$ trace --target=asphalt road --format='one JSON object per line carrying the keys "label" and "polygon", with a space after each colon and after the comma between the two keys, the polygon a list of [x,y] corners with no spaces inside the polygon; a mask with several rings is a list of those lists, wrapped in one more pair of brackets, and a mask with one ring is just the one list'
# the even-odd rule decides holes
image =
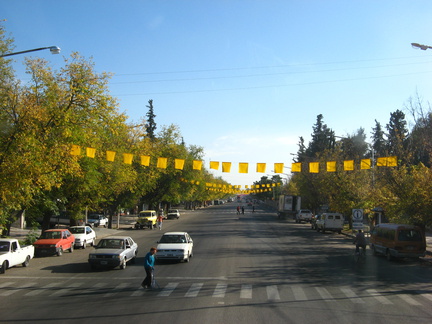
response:
{"label": "asphalt road", "polygon": [[[178,323],[375,323],[430,323],[432,319],[432,269],[430,263],[406,260],[391,262],[382,257],[373,257],[369,249],[364,263],[354,264],[352,240],[344,235],[312,231],[309,225],[277,220],[276,213],[257,208],[254,214],[247,208],[245,215],[236,215],[236,204],[232,203],[200,210],[184,215],[178,220],[165,220],[162,231],[126,229],[117,234],[129,235],[140,245],[137,264],[129,264],[125,270],[91,271],[86,260],[90,249],[66,252],[60,257],[33,258],[29,268],[15,267],[0,276],[0,323],[6,323]],[[171,263],[157,264],[155,272],[160,289],[146,290],[139,287],[144,275],[143,258],[150,247],[155,245],[162,233],[167,231],[188,231],[194,240],[194,256],[189,263]]]}

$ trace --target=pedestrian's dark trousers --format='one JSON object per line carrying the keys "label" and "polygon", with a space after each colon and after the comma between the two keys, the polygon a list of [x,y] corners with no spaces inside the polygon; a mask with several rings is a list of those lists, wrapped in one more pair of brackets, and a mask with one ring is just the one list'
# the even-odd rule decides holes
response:
{"label": "pedestrian's dark trousers", "polygon": [[150,268],[145,268],[146,273],[146,277],[142,283],[142,285],[148,286],[149,287],[151,286],[152,274],[152,269]]}

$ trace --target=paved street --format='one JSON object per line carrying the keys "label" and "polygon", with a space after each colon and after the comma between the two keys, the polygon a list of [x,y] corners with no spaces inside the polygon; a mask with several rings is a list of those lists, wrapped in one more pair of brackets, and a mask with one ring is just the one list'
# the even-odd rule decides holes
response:
{"label": "paved street", "polygon": [[[389,262],[384,258],[372,256],[369,249],[365,263],[355,265],[353,258],[354,248],[348,236],[330,233],[322,234],[310,229],[310,225],[278,220],[275,213],[258,208],[254,214],[247,208],[245,215],[237,216],[233,203],[187,213],[178,220],[166,220],[162,230],[134,230],[125,228],[115,233],[132,236],[140,246],[137,264],[129,264],[125,270],[91,271],[86,260],[90,249],[65,253],[60,257],[35,258],[29,268],[15,267],[0,277],[1,322],[10,323],[44,322],[77,323],[151,322],[192,323],[376,323],[429,323],[432,318],[432,304],[431,263],[408,260]],[[156,276],[160,289],[144,290],[139,286],[144,275],[142,266],[145,253],[154,245],[164,231],[187,230],[194,240],[194,255],[189,263],[164,263],[156,265]]]}

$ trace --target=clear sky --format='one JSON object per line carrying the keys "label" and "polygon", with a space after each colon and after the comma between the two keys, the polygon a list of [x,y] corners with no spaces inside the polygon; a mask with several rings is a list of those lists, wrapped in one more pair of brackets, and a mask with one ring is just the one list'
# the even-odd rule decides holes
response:
{"label": "clear sky", "polygon": [[[61,47],[61,55],[51,55],[48,50],[31,54],[48,59],[55,69],[63,65],[62,57],[74,52],[94,61],[96,72],[110,72],[114,74],[110,84],[111,94],[119,99],[119,109],[136,122],[146,115],[148,99],[153,100],[158,130],[164,125],[178,124],[186,144],[202,146],[205,152],[205,166],[209,169],[209,161],[233,162],[231,173],[214,172],[234,185],[250,185],[264,175],[272,175],[273,163],[283,163],[290,168],[300,135],[308,141],[318,114],[324,115],[324,122],[340,136],[353,133],[362,126],[369,136],[377,120],[385,127],[392,111],[404,108],[409,98],[419,94],[427,105],[432,83],[432,50],[424,51],[413,49],[410,44],[415,42],[432,46],[432,0],[364,0],[360,1],[304,0],[194,0],[141,0],[116,1],[110,0],[0,0],[0,16],[6,29],[15,40],[16,51],[54,45]],[[249,174],[239,174],[237,166],[239,162],[249,162]],[[22,78],[22,56],[15,56],[14,67]],[[267,173],[254,172],[256,163],[267,163]]]}

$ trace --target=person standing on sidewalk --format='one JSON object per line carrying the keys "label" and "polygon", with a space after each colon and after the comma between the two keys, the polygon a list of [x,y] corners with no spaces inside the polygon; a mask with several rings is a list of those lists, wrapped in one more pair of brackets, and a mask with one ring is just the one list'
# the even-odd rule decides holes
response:
{"label": "person standing on sidewalk", "polygon": [[154,255],[157,251],[156,248],[152,247],[148,253],[146,255],[144,261],[144,266],[146,274],[146,277],[141,284],[142,287],[147,289],[151,287],[153,273],[154,269],[155,259]]}

